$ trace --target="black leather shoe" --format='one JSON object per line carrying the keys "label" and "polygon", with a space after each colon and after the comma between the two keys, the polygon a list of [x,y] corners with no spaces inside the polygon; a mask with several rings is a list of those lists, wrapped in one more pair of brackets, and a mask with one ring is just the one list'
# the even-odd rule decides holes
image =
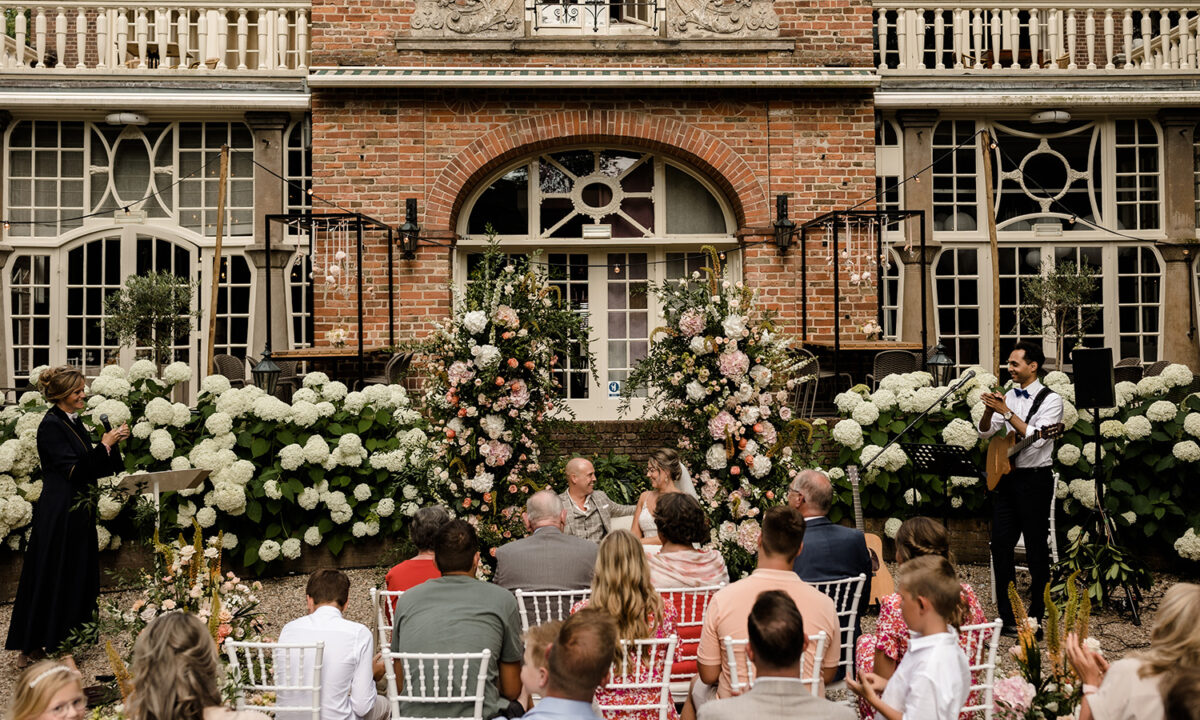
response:
{"label": "black leather shoe", "polygon": [[1006,637],[1018,637],[1019,634],[1017,625],[1013,624],[1004,624],[1001,629],[1000,634]]}

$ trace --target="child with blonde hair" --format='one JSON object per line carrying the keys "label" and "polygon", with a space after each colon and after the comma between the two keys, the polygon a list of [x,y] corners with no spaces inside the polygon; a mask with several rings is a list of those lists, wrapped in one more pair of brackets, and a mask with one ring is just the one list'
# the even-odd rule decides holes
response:
{"label": "child with blonde hair", "polygon": [[521,678],[524,690],[529,695],[544,695],[549,676],[548,651],[557,638],[562,626],[562,621],[553,621],[532,627],[524,634],[525,653],[521,673]]}
{"label": "child with blonde hair", "polygon": [[87,705],[86,697],[83,691],[81,675],[77,670],[61,662],[52,660],[42,660],[27,667],[18,677],[4,720],[80,720],[85,716]]}
{"label": "child with blonde hair", "polygon": [[858,682],[847,680],[848,686],[876,710],[875,720],[956,720],[968,698],[971,682],[967,658],[958,644],[957,632],[962,616],[961,586],[949,561],[940,555],[928,555],[911,559],[900,567],[898,580],[902,612],[905,621],[914,634],[909,648],[890,680],[873,673],[863,673]]}

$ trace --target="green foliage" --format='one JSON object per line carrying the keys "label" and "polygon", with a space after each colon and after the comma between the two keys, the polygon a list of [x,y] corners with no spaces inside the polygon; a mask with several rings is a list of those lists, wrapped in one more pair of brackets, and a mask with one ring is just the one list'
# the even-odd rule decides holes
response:
{"label": "green foliage", "polygon": [[179,339],[186,338],[191,329],[193,320],[199,316],[199,310],[191,310],[199,283],[165,271],[129,276],[124,286],[104,299],[105,329],[114,334],[123,346],[148,347],[156,364],[160,367],[171,359],[172,349]]}
{"label": "green foliage", "polygon": [[1065,338],[1074,338],[1080,342],[1099,317],[1099,307],[1094,304],[1099,288],[1098,271],[1087,267],[1080,267],[1072,261],[1057,263],[1045,276],[1034,276],[1022,280],[1023,302],[1019,309],[1019,326],[1012,331],[1019,335],[1043,336],[1055,343],[1057,359],[1062,363]]}
{"label": "green foliage", "polygon": [[592,460],[596,476],[596,489],[603,491],[614,501],[623,504],[635,504],[639,498],[641,490],[646,483],[644,469],[632,460],[629,455],[612,453],[597,456]]}

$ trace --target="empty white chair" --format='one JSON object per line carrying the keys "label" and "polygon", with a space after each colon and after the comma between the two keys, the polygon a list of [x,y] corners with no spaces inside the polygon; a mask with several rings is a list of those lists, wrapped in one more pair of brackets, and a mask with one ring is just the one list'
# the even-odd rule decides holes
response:
{"label": "empty white chair", "polygon": [[[250,709],[270,710],[279,718],[287,718],[320,720],[321,708],[321,670],[324,644],[320,642],[309,644],[285,644],[226,640],[224,646],[229,659],[230,672],[241,681],[237,684],[236,706],[237,710]],[[253,693],[260,702],[247,704],[247,693]],[[267,693],[275,693],[275,702],[269,702]]]}
{"label": "empty white chair", "polygon": [[684,663],[697,663],[698,640],[705,612],[713,594],[724,586],[724,582],[718,585],[686,588],[657,588],[665,603],[674,605],[678,609],[679,619],[676,624],[677,634],[681,637],[676,649],[673,672],[672,695],[678,704],[686,700],[691,681],[696,676],[696,670],[691,669],[681,672],[679,667]]}
{"label": "empty white chair", "polygon": [[527,631],[530,627],[557,620],[564,620],[570,616],[570,610],[578,601],[590,599],[590,589],[557,591],[531,591],[516,588],[514,592],[518,607],[523,632]]}
{"label": "empty white chair", "polygon": [[[387,696],[391,709],[391,720],[406,720],[415,716],[401,714],[401,703],[444,705],[453,704],[473,707],[470,715],[454,716],[459,720],[482,720],[485,691],[488,675],[491,652],[487,649],[477,653],[392,653],[388,647],[382,651],[387,687]],[[400,663],[400,678],[396,673],[396,663]]]}
{"label": "empty white chair", "polygon": [[[810,583],[833,600],[839,621],[840,635],[837,639],[840,649],[839,665],[845,668],[845,677],[854,679],[854,662],[855,642],[854,633],[856,625],[860,600],[866,577],[864,573],[857,576],[833,581]],[[844,680],[830,685],[826,689],[835,689],[844,687]]]}
{"label": "empty white chair", "polygon": [[[748,639],[735,640],[730,636],[724,636],[723,641],[724,658],[730,675],[730,686],[734,696],[743,693],[752,687],[755,679],[755,665],[747,659],[745,649],[748,644]],[[814,662],[809,675],[805,675],[805,659],[807,652],[800,654],[799,675],[803,684],[808,686],[812,695],[819,696],[821,692],[821,660],[828,642],[828,635],[824,630],[816,634],[808,636],[808,641],[814,652]],[[739,673],[739,665],[745,669]]]}
{"label": "empty white chair", "polygon": [[377,630],[379,642],[378,647],[381,649],[390,647],[392,632],[394,624],[394,609],[396,601],[405,591],[389,591],[370,588],[371,605],[376,609],[376,616]]}
{"label": "empty white chair", "polygon": [[991,720],[994,712],[993,696],[994,692],[997,649],[1002,623],[1000,618],[988,623],[961,626],[960,635],[968,637],[967,646],[970,650],[967,657],[972,676],[971,693],[976,694],[974,705],[969,702],[963,709],[963,713],[982,711],[986,720]]}
{"label": "empty white chair", "polygon": [[640,639],[631,641],[621,640],[621,659],[612,666],[608,681],[604,686],[607,691],[628,692],[647,690],[655,697],[654,701],[639,703],[631,701],[617,704],[599,704],[600,713],[606,718],[620,718],[631,717],[633,713],[645,711],[657,711],[660,720],[666,720],[673,705],[671,690],[671,668],[674,661],[678,638],[675,634],[663,639]]}

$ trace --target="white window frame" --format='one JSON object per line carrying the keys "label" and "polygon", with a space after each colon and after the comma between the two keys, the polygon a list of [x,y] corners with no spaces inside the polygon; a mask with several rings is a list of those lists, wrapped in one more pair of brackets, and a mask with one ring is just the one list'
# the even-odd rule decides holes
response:
{"label": "white window frame", "polygon": [[[620,398],[609,397],[608,387],[607,288],[608,254],[618,252],[647,252],[648,280],[653,284],[661,284],[666,278],[666,254],[675,252],[698,253],[703,245],[713,245],[725,258],[727,279],[734,281],[742,277],[741,253],[734,232],[736,228],[733,213],[723,193],[704,177],[682,163],[643,149],[630,149],[631,152],[654,155],[656,176],[653,193],[655,210],[655,235],[641,238],[615,238],[604,240],[573,238],[544,238],[527,235],[498,235],[505,252],[526,253],[539,249],[544,250],[537,262],[544,263],[549,253],[588,253],[589,314],[592,319],[589,340],[595,359],[596,382],[592,382],[588,398],[560,401],[580,420],[615,420],[621,417],[618,412]],[[666,235],[666,185],[663,179],[667,162],[702,184],[718,202],[724,216],[727,235]],[[459,239],[452,253],[452,281],[460,293],[465,289],[467,280],[466,255],[481,252],[488,238],[467,234],[470,215],[476,202],[488,187],[516,167],[530,165],[539,156],[574,150],[625,150],[619,147],[599,146],[564,146],[523,158],[492,174],[469,194],[459,217]],[[539,230],[537,176],[532,173],[529,179],[529,229]],[[662,312],[652,293],[648,299],[648,334],[662,324]],[[626,417],[640,417],[646,401],[635,398]]]}

